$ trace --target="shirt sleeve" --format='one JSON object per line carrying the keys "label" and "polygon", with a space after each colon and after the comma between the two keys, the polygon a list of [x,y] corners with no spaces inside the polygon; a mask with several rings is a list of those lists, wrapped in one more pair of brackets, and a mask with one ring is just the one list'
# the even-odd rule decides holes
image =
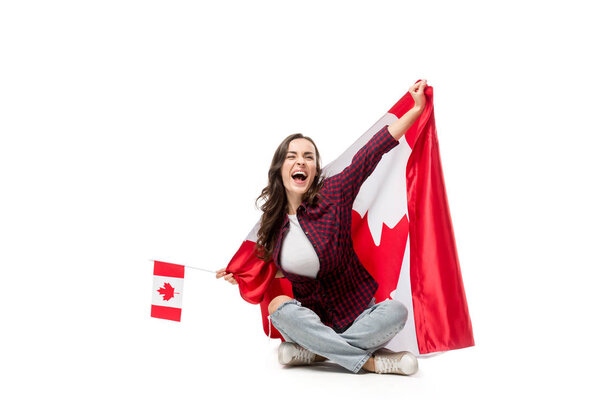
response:
{"label": "shirt sleeve", "polygon": [[381,157],[400,143],[388,132],[388,125],[386,125],[371,138],[354,156],[350,165],[341,172],[329,178],[328,186],[330,190],[338,193],[342,204],[352,204],[358,193],[363,183],[372,173],[381,159]]}

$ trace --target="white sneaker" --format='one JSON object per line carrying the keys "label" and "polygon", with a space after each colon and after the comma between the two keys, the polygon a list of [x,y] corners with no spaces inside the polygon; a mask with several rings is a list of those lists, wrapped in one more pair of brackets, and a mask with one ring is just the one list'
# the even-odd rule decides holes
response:
{"label": "white sneaker", "polygon": [[282,342],[278,349],[278,359],[280,364],[285,365],[305,365],[312,364],[315,360],[316,354],[300,346],[295,343],[287,342]]}
{"label": "white sneaker", "polygon": [[418,362],[416,357],[411,353],[406,351],[397,353],[380,350],[373,354],[376,373],[385,374],[389,374],[412,375],[418,371]]}

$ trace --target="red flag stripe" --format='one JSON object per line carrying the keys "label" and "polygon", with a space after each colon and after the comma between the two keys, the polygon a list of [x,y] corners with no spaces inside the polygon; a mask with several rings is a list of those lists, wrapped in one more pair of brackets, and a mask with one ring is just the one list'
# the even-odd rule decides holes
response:
{"label": "red flag stripe", "polygon": [[181,313],[182,312],[181,308],[167,307],[163,306],[151,305],[151,317],[181,322]]}
{"label": "red flag stripe", "polygon": [[182,265],[175,264],[158,261],[154,261],[154,275],[169,277],[180,278],[184,278],[184,273],[185,267]]}

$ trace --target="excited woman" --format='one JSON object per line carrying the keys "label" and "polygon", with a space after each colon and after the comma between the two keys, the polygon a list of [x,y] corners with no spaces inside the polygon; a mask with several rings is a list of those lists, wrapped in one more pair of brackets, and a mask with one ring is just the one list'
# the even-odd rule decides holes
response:
{"label": "excited woman", "polygon": [[[408,315],[406,307],[398,301],[389,299],[375,305],[374,297],[378,284],[360,262],[353,248],[351,236],[352,204],[362,184],[374,170],[383,155],[394,147],[423,111],[425,104],[424,91],[428,83],[424,80],[412,86],[409,91],[414,100],[414,107],[393,123],[382,128],[354,156],[351,164],[338,174],[325,179],[321,178],[320,156],[313,140],[301,134],[289,135],[279,146],[275,152],[268,175],[268,183],[257,200],[264,200],[257,243],[257,255],[264,261],[272,260],[279,269],[276,277],[284,276],[291,282],[294,298],[279,296],[272,300],[268,308],[270,320],[286,341],[279,346],[279,362],[285,365],[309,364],[328,359],[355,373],[361,370],[380,373],[413,374],[418,370],[417,358],[409,352],[393,353],[382,349],[404,326]],[[221,268],[216,276],[236,285],[235,275]]]}

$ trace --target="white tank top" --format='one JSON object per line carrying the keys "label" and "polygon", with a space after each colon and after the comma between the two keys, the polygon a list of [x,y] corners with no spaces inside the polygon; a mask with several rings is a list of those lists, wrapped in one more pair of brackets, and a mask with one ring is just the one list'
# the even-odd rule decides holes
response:
{"label": "white tank top", "polygon": [[288,214],[290,225],[285,237],[282,242],[280,253],[280,265],[284,271],[299,275],[316,278],[320,267],[320,262],[314,248],[303,231],[298,221],[297,216]]}

